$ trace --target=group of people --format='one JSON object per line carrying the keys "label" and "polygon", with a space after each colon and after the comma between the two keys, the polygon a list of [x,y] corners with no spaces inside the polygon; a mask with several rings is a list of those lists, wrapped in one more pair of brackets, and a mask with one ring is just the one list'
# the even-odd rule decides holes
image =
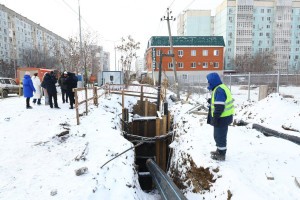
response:
{"label": "group of people", "polygon": [[44,75],[43,81],[41,82],[38,76],[38,73],[34,73],[33,77],[30,76],[30,72],[26,70],[23,80],[23,94],[26,99],[26,109],[32,109],[32,106],[30,104],[30,98],[33,97],[32,103],[39,105],[41,105],[41,99],[44,92],[46,104],[47,100],[51,108],[61,109],[58,105],[57,98],[57,90],[56,85],[57,81],[61,89],[63,103],[68,103],[68,99],[70,104],[70,109],[74,109],[75,99],[73,89],[77,87],[77,81],[78,81],[77,77],[74,73],[68,72],[63,72],[60,77],[58,82],[55,72],[54,71],[48,72]]}

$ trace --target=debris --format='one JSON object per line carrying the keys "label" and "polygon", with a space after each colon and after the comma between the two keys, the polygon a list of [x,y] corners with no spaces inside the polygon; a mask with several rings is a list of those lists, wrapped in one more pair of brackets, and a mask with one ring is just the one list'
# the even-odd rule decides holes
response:
{"label": "debris", "polygon": [[61,137],[66,135],[69,134],[69,130],[65,130],[67,131],[64,131],[56,135],[57,137]]}
{"label": "debris", "polygon": [[76,177],[77,176],[79,176],[85,174],[88,170],[88,168],[86,167],[82,167],[80,168],[75,170]]}
{"label": "debris", "polygon": [[265,172],[265,174],[267,178],[267,180],[274,180],[274,177],[271,175],[267,175]]}
{"label": "debris", "polygon": [[76,156],[75,159],[75,161],[83,160],[84,162],[86,160],[86,156],[88,152],[88,143],[89,145],[88,141],[85,145],[85,147],[81,153],[81,154]]}
{"label": "debris", "polygon": [[49,142],[50,141],[43,141],[45,142],[41,141],[39,143],[38,141],[35,145],[34,143],[34,146],[43,145]]}
{"label": "debris", "polygon": [[294,180],[296,185],[300,188],[300,182],[297,180],[296,176]]}
{"label": "debris", "polygon": [[57,193],[57,189],[55,189],[51,191],[50,194],[51,196],[55,196]]}

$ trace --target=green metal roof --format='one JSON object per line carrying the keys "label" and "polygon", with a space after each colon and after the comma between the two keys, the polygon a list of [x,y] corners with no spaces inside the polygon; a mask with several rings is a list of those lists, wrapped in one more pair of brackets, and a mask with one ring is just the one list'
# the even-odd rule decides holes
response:
{"label": "green metal roof", "polygon": [[[223,36],[172,36],[173,46],[225,46]],[[148,49],[149,47],[158,46],[170,46],[169,41],[169,37],[167,36],[152,36],[149,41],[148,44]]]}

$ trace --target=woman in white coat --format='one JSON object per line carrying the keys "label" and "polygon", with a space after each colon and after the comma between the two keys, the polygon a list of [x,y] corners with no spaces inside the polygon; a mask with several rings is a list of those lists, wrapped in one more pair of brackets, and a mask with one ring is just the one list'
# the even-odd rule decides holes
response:
{"label": "woman in white coat", "polygon": [[37,101],[37,105],[41,105],[41,95],[42,97],[41,88],[41,82],[38,76],[38,73],[34,73],[34,76],[32,78],[33,85],[36,91],[35,92],[33,98],[33,103],[35,104]]}

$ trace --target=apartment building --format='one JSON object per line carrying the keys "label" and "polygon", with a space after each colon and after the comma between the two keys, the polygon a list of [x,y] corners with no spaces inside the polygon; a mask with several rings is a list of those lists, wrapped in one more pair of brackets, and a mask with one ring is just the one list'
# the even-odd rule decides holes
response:
{"label": "apartment building", "polygon": [[214,17],[213,34],[211,35],[223,36],[226,46],[224,56],[224,60],[225,70],[234,70],[234,66],[233,59],[238,55],[247,55],[252,56],[257,53],[268,52],[273,52],[275,57],[276,62],[274,69],[284,73],[296,71],[300,71],[300,0],[224,0],[216,9],[216,13]]}
{"label": "apartment building", "polygon": [[213,21],[214,17],[210,15],[212,14],[210,10],[186,10],[181,13],[177,18],[177,35],[180,36],[212,36],[213,34]]}
{"label": "apartment building", "polygon": [[[208,73],[212,71],[222,74],[224,69],[223,60],[223,53],[225,44],[222,36],[174,36],[172,37],[174,52],[174,57],[176,65],[176,71],[179,78],[184,79],[188,79],[193,76],[199,77],[203,80],[207,80],[205,78]],[[161,57],[162,54],[171,54],[170,46],[169,41],[169,37],[165,36],[154,36],[149,39],[147,48],[145,56],[146,58],[146,67],[148,71],[148,74],[152,74],[152,75],[157,81],[160,64],[160,59],[162,58],[161,65],[163,73],[169,77],[174,76],[174,71],[173,66],[172,57]]]}
{"label": "apartment building", "polygon": [[31,50],[36,50],[50,56],[58,56],[58,52],[62,54],[69,44],[67,40],[50,31],[8,8],[0,4],[0,59],[7,63],[11,63],[15,61],[17,66],[26,66],[25,58],[27,53]]}

